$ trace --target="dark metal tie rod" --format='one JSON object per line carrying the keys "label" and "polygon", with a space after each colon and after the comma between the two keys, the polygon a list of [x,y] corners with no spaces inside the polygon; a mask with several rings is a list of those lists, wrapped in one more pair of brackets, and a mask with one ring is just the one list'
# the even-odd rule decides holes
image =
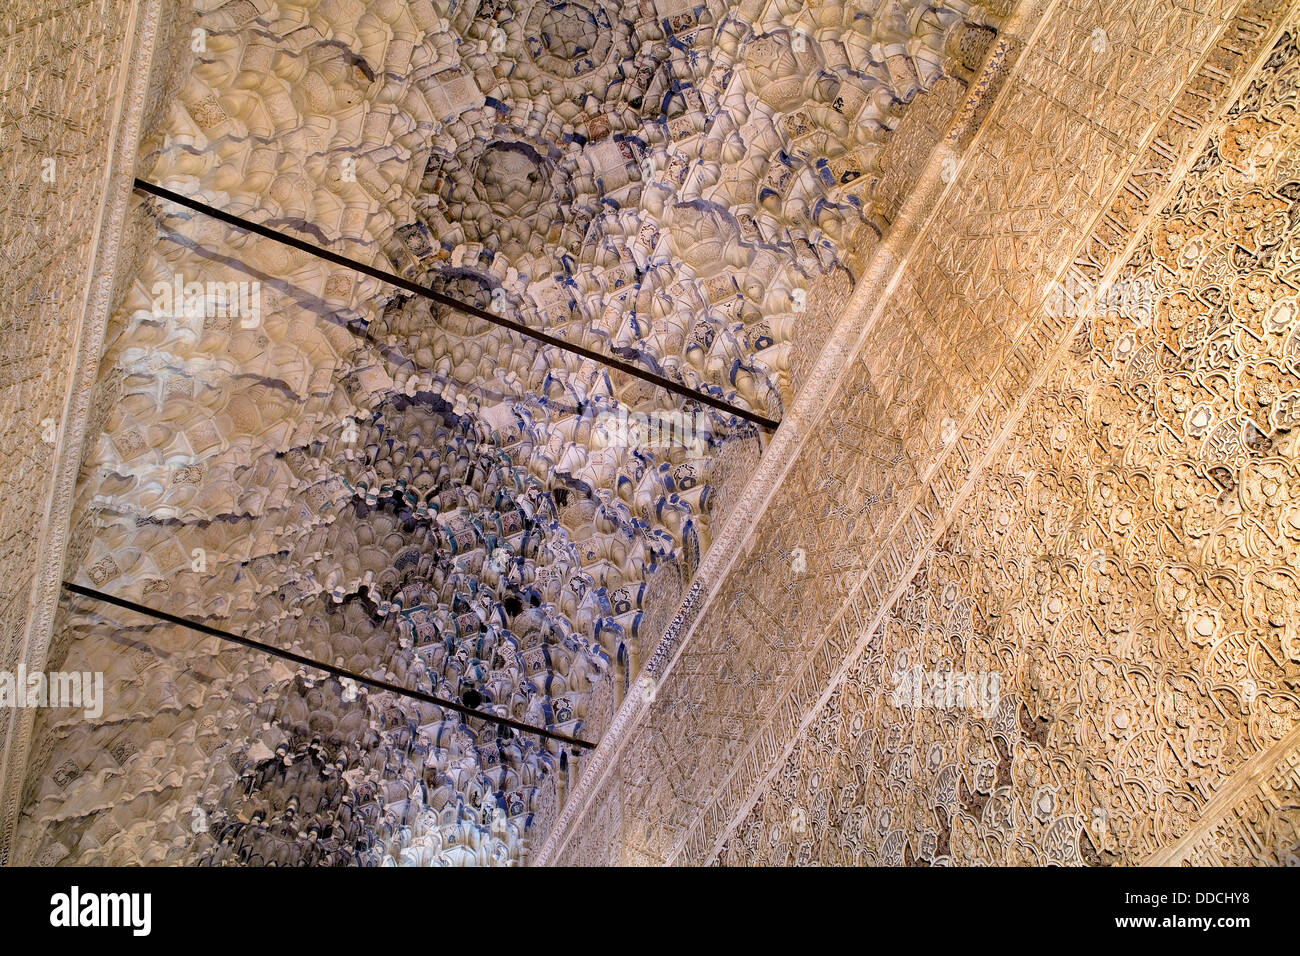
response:
{"label": "dark metal tie rod", "polygon": [[749,421],[767,430],[776,430],[779,422],[690,388],[658,374],[556,337],[443,294],[391,273],[365,264],[301,239],[250,221],[136,177],[134,181],[135,189],[179,205],[234,227],[278,242],[335,264],[340,265],[461,312],[633,376],[679,395]]}
{"label": "dark metal tie rod", "polygon": [[222,630],[203,623],[158,610],[90,588],[64,581],[62,586],[72,593],[134,612],[149,617],[180,626],[307,667],[313,668],[375,688],[455,711],[464,715],[488,721],[520,732],[533,734],[585,749],[593,749],[595,744],[546,729],[537,727],[476,709],[469,706],[383,681],[367,677],[282,649]]}

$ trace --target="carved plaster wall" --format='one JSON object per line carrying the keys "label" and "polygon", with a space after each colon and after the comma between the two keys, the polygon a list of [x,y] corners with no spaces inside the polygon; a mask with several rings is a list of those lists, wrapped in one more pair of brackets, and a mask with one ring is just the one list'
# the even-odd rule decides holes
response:
{"label": "carved plaster wall", "polygon": [[[1300,706],[1294,572],[1298,536],[1296,419],[1300,229],[1300,126],[1296,121],[1300,50],[1289,31],[1201,150],[1176,193],[1147,226],[1114,277],[1115,286],[1150,289],[1150,299],[1130,309],[1094,308],[1069,330],[1068,342],[910,581],[720,854],[721,861],[1001,864],[1166,862],[1300,864],[1296,727]],[[889,702],[900,673],[919,662],[928,670],[997,671],[1004,687],[995,713],[902,709]],[[1257,779],[1243,790],[1237,776]]]}
{"label": "carved plaster wall", "polygon": [[[0,529],[0,670],[38,672],[46,667],[68,537],[74,487],[91,409],[91,393],[108,313],[126,285],[141,237],[128,205],[131,166],[141,127],[156,121],[178,71],[173,23],[160,2],[85,2],[55,5],[19,0],[0,11],[0,146],[7,165],[0,191],[0,247],[6,260],[0,316],[0,419],[5,423],[0,444],[0,494],[5,502]],[[0,861],[8,862],[32,736],[33,710],[5,707],[0,720]]]}

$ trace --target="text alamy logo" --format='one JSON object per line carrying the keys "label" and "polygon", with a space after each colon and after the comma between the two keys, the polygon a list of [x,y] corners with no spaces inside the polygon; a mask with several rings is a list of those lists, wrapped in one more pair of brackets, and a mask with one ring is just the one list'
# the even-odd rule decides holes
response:
{"label": "text alamy logo", "polygon": [[149,936],[151,929],[151,893],[82,893],[75,884],[68,893],[59,893],[51,896],[50,926],[64,928],[95,927],[130,927],[134,936]]}
{"label": "text alamy logo", "polygon": [[0,671],[0,707],[26,707],[81,708],[87,718],[94,719],[103,715],[103,672],[37,672],[29,673],[20,665],[18,672]]}

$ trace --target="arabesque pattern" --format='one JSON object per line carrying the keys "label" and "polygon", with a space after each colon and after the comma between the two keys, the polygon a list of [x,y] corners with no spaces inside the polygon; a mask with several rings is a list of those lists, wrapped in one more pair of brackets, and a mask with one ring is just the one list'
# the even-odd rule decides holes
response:
{"label": "arabesque pattern", "polygon": [[[832,697],[722,853],[723,861],[999,864],[1137,864],[1180,839],[1251,759],[1266,752],[1278,769],[1254,802],[1197,861],[1300,863],[1300,818],[1293,804],[1300,670],[1295,555],[1300,535],[1300,457],[1293,408],[1300,399],[1300,178],[1300,49],[1292,32],[1286,36],[1113,281],[1149,290],[1149,299],[1130,310],[1095,308],[1082,317],[1065,356],[1035,391],[1012,433]],[[1004,687],[996,712],[900,709],[890,699],[902,672],[920,662],[928,670],[999,671]]]}

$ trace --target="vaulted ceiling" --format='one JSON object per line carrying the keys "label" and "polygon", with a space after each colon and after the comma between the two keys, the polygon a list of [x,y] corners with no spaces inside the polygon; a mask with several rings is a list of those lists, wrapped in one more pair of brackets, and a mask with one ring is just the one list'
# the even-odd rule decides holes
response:
{"label": "vaulted ceiling", "polygon": [[[872,243],[890,226],[879,157],[909,106],[943,77],[966,79],[998,25],[965,2],[812,3],[573,0],[443,3],[426,0],[234,0],[197,3],[191,72],[166,122],[141,143],[139,175],[776,420],[799,385],[791,354],[818,346],[819,317],[839,307]],[[710,542],[710,524],[764,447],[762,429],[591,361],[159,201],[146,201],[158,231],[111,326],[100,376],[113,401],[82,471],[76,524],[89,542],[76,581],[372,676],[597,742]],[[127,613],[77,603],[62,620],[63,668],[106,672],[107,706],[98,720],[46,718],[19,837],[31,857],[50,862],[481,864],[527,862],[529,844],[545,834],[580,762],[572,747],[384,692],[373,692]],[[157,288],[182,283],[260,282],[261,314],[253,325],[215,309],[159,308]],[[609,424],[675,420],[688,440],[635,441]]]}

